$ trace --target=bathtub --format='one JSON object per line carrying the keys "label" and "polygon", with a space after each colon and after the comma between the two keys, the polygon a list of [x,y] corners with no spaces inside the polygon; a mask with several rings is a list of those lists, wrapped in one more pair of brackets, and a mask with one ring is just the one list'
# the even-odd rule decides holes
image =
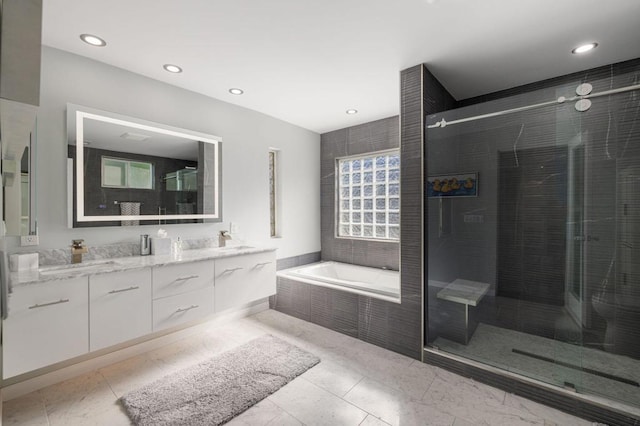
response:
{"label": "bathtub", "polygon": [[304,282],[309,284],[333,288],[400,303],[400,279],[399,272],[377,268],[354,265],[331,261],[327,261],[279,271],[278,276]]}

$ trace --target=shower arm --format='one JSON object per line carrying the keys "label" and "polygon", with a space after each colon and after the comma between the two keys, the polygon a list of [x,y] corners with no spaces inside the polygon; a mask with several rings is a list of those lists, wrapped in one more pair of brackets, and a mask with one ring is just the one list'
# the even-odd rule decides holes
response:
{"label": "shower arm", "polygon": [[427,129],[440,128],[456,124],[472,121],[515,113],[552,105],[562,104],[566,102],[579,101],[579,100],[593,98],[632,91],[636,90],[640,90],[640,84],[637,84],[620,88],[607,90],[600,92],[582,95],[578,95],[568,98],[562,96],[555,100],[501,111],[454,120],[448,122],[443,118],[442,120],[427,126]]}

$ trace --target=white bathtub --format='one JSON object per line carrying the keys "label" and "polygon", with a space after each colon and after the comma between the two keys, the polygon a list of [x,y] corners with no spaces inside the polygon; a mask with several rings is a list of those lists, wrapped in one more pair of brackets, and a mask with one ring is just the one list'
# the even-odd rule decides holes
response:
{"label": "white bathtub", "polygon": [[305,265],[300,267],[279,271],[277,275],[283,277],[315,285],[333,288],[400,303],[400,272],[329,261]]}

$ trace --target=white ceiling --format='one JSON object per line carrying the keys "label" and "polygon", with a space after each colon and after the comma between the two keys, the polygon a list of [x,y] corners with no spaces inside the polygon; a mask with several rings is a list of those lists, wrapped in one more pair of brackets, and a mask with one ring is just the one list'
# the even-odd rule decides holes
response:
{"label": "white ceiling", "polygon": [[[43,43],[266,114],[320,133],[399,114],[399,71],[423,62],[458,100],[602,65],[640,57],[640,0],[161,0],[44,0]],[[101,48],[91,47],[78,39],[81,32],[94,34],[106,39],[108,46]],[[571,55],[571,48],[588,41],[597,41],[601,46],[584,56]],[[164,63],[177,64],[185,70],[180,74],[169,74],[161,68]],[[227,90],[233,87],[245,89],[242,96],[231,95]],[[358,109],[357,115],[346,115],[345,109]]]}

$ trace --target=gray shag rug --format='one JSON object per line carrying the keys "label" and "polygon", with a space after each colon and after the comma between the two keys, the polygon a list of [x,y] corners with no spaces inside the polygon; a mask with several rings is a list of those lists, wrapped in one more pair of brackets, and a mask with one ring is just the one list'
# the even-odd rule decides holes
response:
{"label": "gray shag rug", "polygon": [[321,361],[318,357],[271,335],[267,335],[253,340],[209,360],[169,375],[121,397],[120,401],[135,425],[218,425],[228,421],[274,392]]}

